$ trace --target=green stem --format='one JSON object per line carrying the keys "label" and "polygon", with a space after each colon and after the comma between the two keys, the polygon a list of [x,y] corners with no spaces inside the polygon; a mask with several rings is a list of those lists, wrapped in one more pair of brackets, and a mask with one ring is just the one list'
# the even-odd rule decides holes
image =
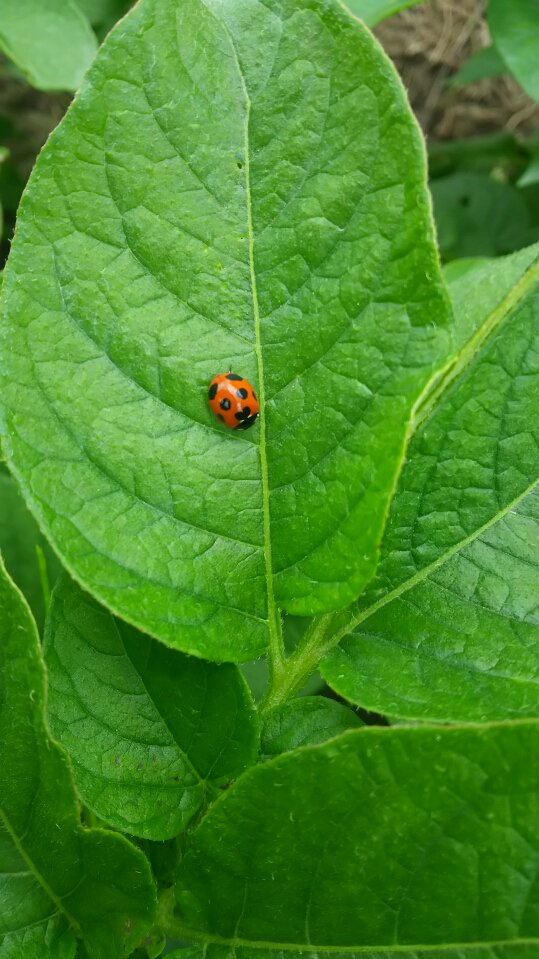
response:
{"label": "green stem", "polygon": [[315,671],[326,652],[339,640],[331,635],[331,628],[334,624],[334,614],[329,613],[313,619],[303,638],[292,655],[284,661],[281,669],[270,674],[270,680],[259,709],[262,714],[285,702],[299,692],[306,682]]}
{"label": "green stem", "polygon": [[271,543],[271,527],[269,505],[269,482],[267,457],[265,380],[260,314],[255,263],[255,236],[252,209],[251,174],[251,152],[249,138],[250,117],[252,104],[247,88],[237,52],[231,34],[228,35],[235,58],[245,100],[244,149],[244,169],[247,206],[247,225],[248,253],[255,338],[255,353],[257,366],[259,402],[260,407],[259,420],[259,451],[261,475],[264,538],[264,559],[266,571],[268,611],[269,643],[268,659],[271,679],[281,674],[285,657],[280,613],[276,605],[273,587],[273,569]]}

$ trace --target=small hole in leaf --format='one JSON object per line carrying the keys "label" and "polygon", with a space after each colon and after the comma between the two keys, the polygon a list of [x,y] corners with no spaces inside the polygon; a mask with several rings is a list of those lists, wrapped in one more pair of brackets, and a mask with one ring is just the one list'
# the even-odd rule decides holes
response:
{"label": "small hole in leaf", "polygon": [[243,169],[243,162],[241,161],[237,161],[237,167],[239,170]]}

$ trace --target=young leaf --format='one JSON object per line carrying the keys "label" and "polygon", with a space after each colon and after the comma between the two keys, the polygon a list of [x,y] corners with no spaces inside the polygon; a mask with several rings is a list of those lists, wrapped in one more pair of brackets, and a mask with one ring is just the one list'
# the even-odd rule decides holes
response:
{"label": "young leaf", "polygon": [[[410,409],[449,347],[450,312],[438,265],[426,188],[423,144],[396,73],[370,34],[336,3],[308,0],[242,1],[142,0],[105,42],[81,94],[39,158],[25,197],[4,286],[5,378],[1,381],[6,453],[42,525],[73,575],[112,610],[166,643],[206,658],[243,661],[278,643],[276,604],[301,616],[337,608],[355,598],[374,572],[377,546],[401,458]],[[227,433],[210,417],[206,388],[214,374],[231,366],[249,378],[261,394],[261,422],[247,432]]]}
{"label": "young leaf", "polygon": [[507,723],[483,727],[392,729],[369,728],[344,735],[323,745],[290,753],[250,770],[216,803],[194,833],[179,868],[176,892],[182,918],[174,932],[186,941],[252,949],[257,956],[307,954],[342,949],[357,956],[405,954],[433,959],[433,954],[475,958],[473,946],[485,948],[485,957],[511,956],[502,950],[519,944],[539,946],[539,896],[536,878],[539,861],[536,840],[539,827],[539,765],[529,759],[539,751],[539,723]]}
{"label": "young leaf", "polygon": [[96,52],[97,43],[87,19],[73,0],[2,0],[0,23],[0,48],[16,65],[28,79],[31,84],[41,90],[62,90],[73,91],[77,89]]}
{"label": "young leaf", "polygon": [[504,0],[489,0],[487,15],[489,28],[494,42],[508,68],[531,98],[539,102],[539,59],[537,55],[537,39],[539,35],[539,3],[535,0],[511,0],[511,4]]}
{"label": "young leaf", "polygon": [[266,717],[261,736],[261,752],[269,758],[302,746],[318,744],[349,730],[363,725],[361,719],[350,709],[332,700],[318,696],[306,696],[286,703],[272,710]]}
{"label": "young leaf", "polygon": [[31,608],[40,633],[44,624],[46,595],[49,585],[53,585],[60,570],[60,566],[24,502],[12,478],[6,473],[0,473],[0,551],[9,574],[23,593]]}
{"label": "young leaf", "polygon": [[146,858],[121,836],[101,830],[87,830],[81,827],[67,759],[63,751],[49,737],[44,718],[45,686],[37,634],[26,603],[1,566],[0,573],[0,739],[3,748],[0,766],[0,883],[2,910],[0,921],[0,956],[4,959],[24,955],[25,959],[70,959],[74,952],[75,935],[83,938],[89,959],[115,959],[128,954],[148,929],[153,916],[155,894]]}
{"label": "young leaf", "polygon": [[[346,638],[321,667],[326,680],[344,696],[368,708],[406,718],[445,720],[468,720],[539,715],[539,621],[536,608],[539,591],[539,441],[536,429],[536,400],[539,381],[539,262],[536,249],[480,267],[450,286],[458,309],[469,298],[457,331],[462,343],[461,355],[423,411],[418,411],[422,422],[410,446],[388,522],[378,575],[353,616],[354,634]],[[478,325],[481,304],[492,310]],[[500,283],[498,304],[492,309],[497,277]],[[466,322],[470,337],[464,344]]]}
{"label": "young leaf", "polygon": [[507,73],[507,67],[495,45],[490,45],[474,52],[457,72],[448,80],[448,85],[455,87],[462,87],[468,84],[474,83],[486,78],[491,78],[501,76]]}
{"label": "young leaf", "polygon": [[426,0],[348,0],[347,5],[353,13],[365,22],[368,26],[372,27],[383,20],[404,10],[417,5],[418,5]]}
{"label": "young leaf", "polygon": [[256,713],[247,686],[236,666],[206,663],[169,649],[114,618],[65,577],[54,590],[45,642],[45,655],[49,677],[48,714],[52,732],[66,748],[72,762],[76,786],[83,801],[100,819],[121,831],[160,841],[176,836],[204,804],[211,788],[227,783],[257,759],[258,741]]}
{"label": "young leaf", "polygon": [[532,238],[529,212],[521,192],[508,183],[495,182],[490,176],[478,173],[461,172],[436,180],[431,185],[432,195],[441,253],[447,259],[476,256],[493,256],[509,253],[526,245]]}

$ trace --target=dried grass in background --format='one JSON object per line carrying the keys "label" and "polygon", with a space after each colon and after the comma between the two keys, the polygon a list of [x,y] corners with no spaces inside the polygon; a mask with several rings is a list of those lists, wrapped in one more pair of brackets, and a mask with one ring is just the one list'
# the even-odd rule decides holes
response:
{"label": "dried grass in background", "polygon": [[480,135],[502,130],[523,135],[539,130],[539,108],[510,76],[483,80],[459,90],[447,89],[447,81],[474,52],[491,43],[484,15],[487,4],[484,0],[431,0],[419,6],[411,8],[379,25],[374,32],[396,65],[407,88],[412,107],[425,133],[433,140],[446,140]]}

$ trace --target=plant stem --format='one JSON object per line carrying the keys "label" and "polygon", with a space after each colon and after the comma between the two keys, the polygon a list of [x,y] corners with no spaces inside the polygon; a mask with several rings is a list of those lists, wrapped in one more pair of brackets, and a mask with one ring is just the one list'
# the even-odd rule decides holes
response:
{"label": "plant stem", "polygon": [[342,633],[331,634],[331,629],[335,624],[335,614],[330,613],[313,619],[302,640],[289,658],[284,660],[280,669],[270,672],[270,681],[260,704],[260,712],[264,714],[276,706],[280,705],[299,692],[309,678],[313,674],[324,655],[339,639]]}

